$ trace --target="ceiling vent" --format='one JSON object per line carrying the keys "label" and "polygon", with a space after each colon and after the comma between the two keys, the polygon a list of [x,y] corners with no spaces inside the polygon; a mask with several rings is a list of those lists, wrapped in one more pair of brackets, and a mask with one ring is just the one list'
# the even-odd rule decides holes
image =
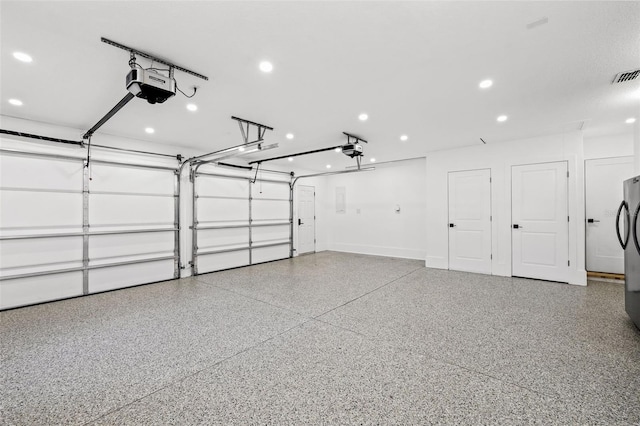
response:
{"label": "ceiling vent", "polygon": [[621,83],[634,80],[640,76],[640,69],[636,69],[634,70],[628,71],[617,74],[612,82],[612,84]]}

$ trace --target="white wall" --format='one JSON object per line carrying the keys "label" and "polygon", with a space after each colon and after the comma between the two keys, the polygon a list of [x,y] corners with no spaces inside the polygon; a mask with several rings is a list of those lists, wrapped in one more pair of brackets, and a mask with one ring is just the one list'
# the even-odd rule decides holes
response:
{"label": "white wall", "polygon": [[614,157],[630,156],[634,155],[634,141],[632,133],[625,133],[621,134],[595,137],[584,137],[584,160]]}
{"label": "white wall", "polygon": [[571,263],[569,283],[586,286],[584,216],[584,158],[582,133],[572,132],[557,135],[436,152],[427,156],[426,186],[427,206],[425,220],[427,229],[426,244],[426,267],[448,269],[448,211],[447,172],[487,168],[491,169],[492,181],[492,210],[493,218],[492,241],[492,270],[494,275],[511,276],[511,166],[516,165],[560,161],[567,161],[570,174],[569,183],[569,214],[571,218],[569,230],[569,259]]}
{"label": "white wall", "polygon": [[[377,164],[375,171],[326,176],[326,190],[323,198],[317,198],[317,211],[322,211],[326,218],[325,232],[318,235],[321,245],[330,250],[417,259],[424,259],[426,246],[425,231],[426,195],[425,168],[425,160],[422,158],[413,160]],[[346,194],[346,213],[336,213],[336,187],[344,187]],[[395,212],[396,206],[400,207],[400,213]]]}

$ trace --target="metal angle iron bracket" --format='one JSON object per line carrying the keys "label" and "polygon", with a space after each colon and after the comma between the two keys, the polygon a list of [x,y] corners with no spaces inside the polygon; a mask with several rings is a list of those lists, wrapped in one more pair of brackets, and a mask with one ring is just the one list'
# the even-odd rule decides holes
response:
{"label": "metal angle iron bracket", "polygon": [[[272,127],[259,123],[244,119],[234,116],[230,117],[238,122],[242,137],[245,144],[247,144],[262,141],[267,130],[274,130]],[[250,128],[253,126],[255,126],[257,130],[257,140],[249,142]],[[246,126],[246,131],[245,128],[245,124]]]}
{"label": "metal angle iron bracket", "polygon": [[358,144],[361,142],[367,143],[369,142],[365,140],[360,137],[347,132],[345,132],[343,131],[342,133],[347,136],[347,143],[353,143]]}
{"label": "metal angle iron bracket", "polygon": [[140,50],[132,48],[117,42],[111,40],[101,36],[101,41],[112,46],[116,47],[129,52],[130,56],[137,55],[156,62],[160,63],[169,67],[208,81],[209,79],[208,77],[163,59],[156,56]]}

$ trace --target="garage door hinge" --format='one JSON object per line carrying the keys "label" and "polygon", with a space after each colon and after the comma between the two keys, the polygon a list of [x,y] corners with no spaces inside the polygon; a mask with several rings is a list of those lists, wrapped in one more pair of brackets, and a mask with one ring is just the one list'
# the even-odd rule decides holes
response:
{"label": "garage door hinge", "polygon": [[489,180],[491,184],[492,181],[492,178],[490,176]]}
{"label": "garage door hinge", "polygon": [[570,266],[570,261],[568,261],[568,266]]}
{"label": "garage door hinge", "polygon": [[567,178],[569,178],[569,171],[567,171]]}
{"label": "garage door hinge", "polygon": [[567,217],[567,221],[569,222],[570,221],[570,217],[568,215]]}
{"label": "garage door hinge", "polygon": [[492,259],[492,253],[490,256],[490,259]]}
{"label": "garage door hinge", "polygon": [[490,221],[492,221],[492,215],[490,215]]}

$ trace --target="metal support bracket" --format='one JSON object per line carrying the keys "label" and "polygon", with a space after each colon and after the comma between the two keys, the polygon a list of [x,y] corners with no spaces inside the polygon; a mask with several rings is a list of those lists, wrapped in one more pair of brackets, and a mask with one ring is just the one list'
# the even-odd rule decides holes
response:
{"label": "metal support bracket", "polygon": [[368,143],[367,141],[358,136],[345,132],[342,133],[347,136],[347,143],[355,143],[357,144],[361,142]]}
{"label": "metal support bracket", "polygon": [[101,36],[101,41],[105,43],[120,49],[127,51],[132,55],[137,55],[165,65],[172,69],[176,69],[186,73],[202,79],[208,82],[208,77],[170,62],[166,60],[137,49],[132,48],[127,46],[111,40]]}
{"label": "metal support bracket", "polygon": [[[238,121],[239,126],[243,140],[245,144],[253,143],[262,141],[267,130],[273,130],[273,128],[260,123],[255,122],[244,119],[238,117],[232,116],[231,119]],[[250,131],[251,126],[255,126],[257,131],[257,139],[254,141],[249,141]],[[246,125],[246,130],[244,129]]]}

